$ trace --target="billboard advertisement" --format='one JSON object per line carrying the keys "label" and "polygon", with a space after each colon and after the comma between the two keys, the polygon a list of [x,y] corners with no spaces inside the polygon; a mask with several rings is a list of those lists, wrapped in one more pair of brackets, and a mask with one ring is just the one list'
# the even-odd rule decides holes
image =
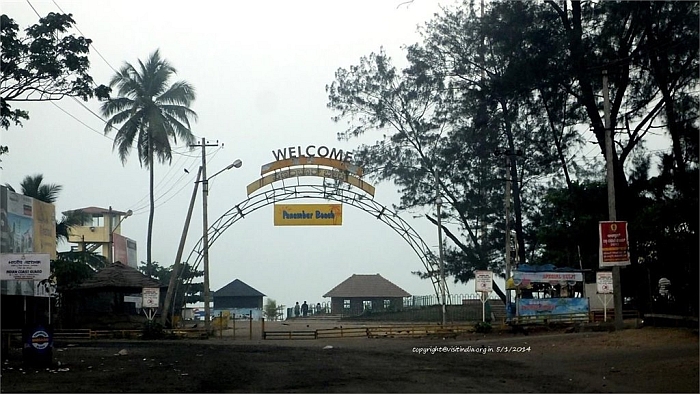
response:
{"label": "billboard advertisement", "polygon": [[115,233],[113,236],[113,261],[121,263],[136,269],[138,265],[137,257],[136,242],[133,240],[120,234]]}
{"label": "billboard advertisement", "polygon": [[[0,186],[0,252],[8,256],[3,256],[2,281],[0,288],[0,294],[35,296],[35,281],[46,279],[50,273],[49,264],[50,259],[56,258],[55,209],[54,205],[14,192],[5,186]],[[15,262],[25,258],[27,262],[37,260],[33,256],[42,256],[40,268],[28,266],[16,267],[9,267],[9,261]],[[41,276],[31,271],[42,270]]]}
{"label": "billboard advertisement", "polygon": [[39,253],[48,253],[51,259],[56,259],[56,234],[55,205],[35,199],[33,199],[33,217],[34,252]]}
{"label": "billboard advertisement", "polygon": [[6,243],[3,248],[2,253],[33,253],[34,251],[33,199],[29,197],[7,190],[6,189],[5,212],[7,223],[3,225],[3,232],[7,231]]}
{"label": "billboard advertisement", "polygon": [[342,225],[342,204],[274,204],[274,226],[311,226]]}

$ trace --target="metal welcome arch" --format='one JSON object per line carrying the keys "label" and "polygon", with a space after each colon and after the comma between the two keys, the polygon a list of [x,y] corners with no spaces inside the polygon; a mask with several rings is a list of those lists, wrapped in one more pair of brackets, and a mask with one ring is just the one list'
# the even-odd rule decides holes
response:
{"label": "metal welcome arch", "polygon": [[[440,286],[439,263],[438,259],[416,231],[394,211],[375,201],[371,195],[361,188],[336,178],[323,178],[323,184],[303,184],[299,175],[296,184],[289,184],[282,177],[268,184],[273,188],[266,190],[262,190],[252,194],[245,200],[234,206],[218,218],[208,229],[209,247],[231,226],[248,215],[263,207],[280,202],[299,199],[322,199],[340,202],[360,209],[377,218],[397,232],[410,246],[420,259],[432,283],[436,296],[440,297]],[[196,270],[203,258],[203,236],[198,241],[184,262]],[[445,295],[449,294],[445,283]],[[281,187],[275,184],[282,182]]]}

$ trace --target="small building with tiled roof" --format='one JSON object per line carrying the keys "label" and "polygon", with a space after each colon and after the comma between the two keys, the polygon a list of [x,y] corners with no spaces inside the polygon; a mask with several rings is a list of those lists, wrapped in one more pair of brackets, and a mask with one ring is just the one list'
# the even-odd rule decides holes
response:
{"label": "small building with tiled roof", "polygon": [[410,294],[398,286],[378,274],[370,275],[362,275],[355,274],[339,284],[322,297],[331,297],[331,313],[345,315],[358,315],[367,310],[399,310],[403,308],[403,297],[410,297]]}
{"label": "small building with tiled roof", "polygon": [[227,311],[233,316],[238,317],[251,315],[254,320],[259,320],[262,316],[264,294],[240,280],[236,279],[213,293],[213,316],[218,316],[219,312]]}

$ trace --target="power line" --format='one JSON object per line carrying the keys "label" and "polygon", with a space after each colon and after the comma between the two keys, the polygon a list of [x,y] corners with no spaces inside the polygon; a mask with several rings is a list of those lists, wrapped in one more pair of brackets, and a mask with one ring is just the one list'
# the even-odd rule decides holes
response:
{"label": "power line", "polygon": [[[117,71],[104,57],[97,49],[91,41],[90,46],[109,67],[116,73],[117,73]],[[73,25],[78,32],[85,38],[85,34],[77,27],[77,23],[73,23],[75,24]],[[56,2],[57,1],[53,0],[52,1],[57,8],[64,14],[66,14]]]}
{"label": "power line", "polygon": [[41,17],[41,16],[35,8],[31,3],[29,0],[26,0],[26,1],[34,12],[40,19]]}
{"label": "power line", "polygon": [[[187,173],[183,171],[179,178],[173,182],[172,186],[169,187],[165,192],[161,193],[158,191],[154,191],[154,194],[160,194],[156,199],[155,197],[154,202],[161,199],[181,181],[183,177],[185,177]],[[140,203],[151,195],[148,193],[132,205],[132,211],[140,211],[150,206],[150,202],[144,204],[146,205]],[[193,161],[185,168],[193,169],[195,162]],[[174,168],[181,168],[177,165],[171,165],[168,171],[168,173]],[[165,176],[167,178],[167,172]],[[155,186],[158,188],[158,185]]]}
{"label": "power line", "polygon": [[55,102],[53,101],[49,101],[60,110],[81,124],[90,130],[102,136],[103,137],[112,141],[114,140],[105,134],[93,128],[85,123],[69,112],[61,107]]}
{"label": "power line", "polygon": [[[154,203],[155,202],[163,198],[179,184],[186,175],[188,173],[184,172],[169,188],[154,199]],[[140,205],[141,202],[151,194],[147,194],[135,203],[131,205],[137,207],[132,209],[132,211],[140,211],[144,210],[150,206],[150,203],[144,205]],[[159,206],[170,200],[180,193],[187,183],[179,189],[162,203]],[[196,160],[194,160],[186,167],[193,172],[196,167]],[[220,152],[222,148],[220,147],[211,153],[207,154],[207,156],[211,156],[212,159]],[[171,165],[168,173],[174,168],[179,168],[179,166]],[[199,159],[196,156],[195,159]],[[167,178],[167,172],[166,175]]]}

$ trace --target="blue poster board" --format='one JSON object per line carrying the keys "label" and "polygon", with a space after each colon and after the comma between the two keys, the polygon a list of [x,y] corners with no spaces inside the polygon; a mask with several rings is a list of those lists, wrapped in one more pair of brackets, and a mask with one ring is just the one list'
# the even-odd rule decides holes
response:
{"label": "blue poster board", "polygon": [[580,314],[589,312],[589,302],[587,298],[544,298],[540,299],[518,299],[518,316],[546,316],[557,315]]}

